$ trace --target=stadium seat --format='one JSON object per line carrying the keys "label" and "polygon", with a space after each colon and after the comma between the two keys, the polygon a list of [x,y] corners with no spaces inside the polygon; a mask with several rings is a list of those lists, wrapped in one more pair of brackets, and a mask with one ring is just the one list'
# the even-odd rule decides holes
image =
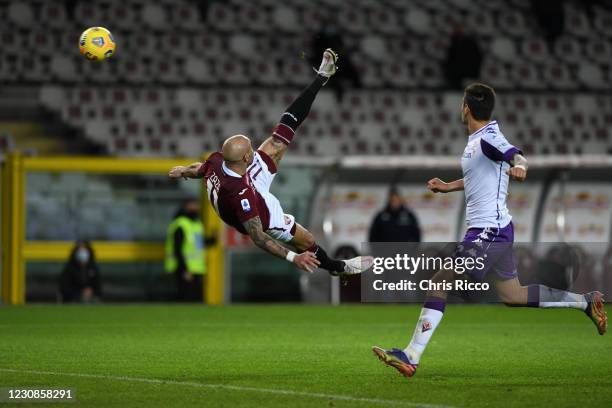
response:
{"label": "stadium seat", "polygon": [[40,21],[43,21],[45,25],[57,29],[61,29],[66,25],[67,21],[66,11],[64,6],[62,3],[54,2],[47,2],[42,2],[40,9]]}
{"label": "stadium seat", "polygon": [[426,34],[430,34],[434,32],[434,28],[432,25],[430,14],[422,9],[418,8],[414,8],[408,10],[404,15],[404,22],[407,28],[413,32],[419,34],[425,35]]}
{"label": "stadium seat", "polygon": [[[338,21],[343,30],[352,35],[362,35],[367,33],[368,23],[367,21],[368,13],[357,4],[352,7],[342,7],[338,12]],[[374,30],[370,30],[371,34]]]}
{"label": "stadium seat", "polygon": [[112,22],[113,31],[116,31],[117,29],[126,30],[131,30],[137,17],[133,7],[126,6],[123,2],[111,2],[108,6],[107,15],[108,21]]}
{"label": "stadium seat", "polygon": [[584,62],[578,68],[577,75],[578,79],[582,84],[591,89],[600,89],[604,88],[609,85],[606,81],[602,69],[597,65]]}
{"label": "stadium seat", "polygon": [[473,32],[483,36],[492,36],[496,34],[498,30],[493,17],[493,13],[489,10],[484,10],[480,11],[474,10],[466,15],[466,28],[469,32]]}
{"label": "stadium seat", "polygon": [[404,29],[398,16],[392,9],[382,7],[370,11],[369,16],[369,25],[375,29],[373,30],[389,35],[401,35]]}
{"label": "stadium seat", "polygon": [[50,71],[54,78],[61,82],[74,82],[76,77],[76,68],[74,60],[72,57],[60,54],[52,56],[50,66]]}
{"label": "stadium seat", "polygon": [[231,31],[235,28],[235,24],[237,20],[237,16],[233,9],[227,5],[223,4],[219,2],[214,2],[208,7],[207,18],[207,24],[212,28],[217,29],[223,31]]}
{"label": "stadium seat", "polygon": [[172,56],[183,57],[191,52],[191,46],[189,37],[177,32],[171,32],[166,34],[161,37],[160,45],[162,49],[166,50],[167,54]]}
{"label": "stadium seat", "polygon": [[[288,32],[301,32],[303,28],[298,19],[298,15],[293,8],[282,6],[277,6],[272,13],[272,23],[274,27],[278,27],[281,31]],[[317,22],[320,24],[320,21]]]}
{"label": "stadium seat", "polygon": [[565,28],[566,32],[574,36],[583,37],[589,37],[591,33],[590,23],[586,15],[583,10],[578,8],[574,5],[570,3],[564,4],[566,20],[565,24]]}
{"label": "stadium seat", "polygon": [[500,12],[497,17],[496,26],[499,27],[502,32],[504,32],[512,37],[520,39],[526,36],[529,32],[524,15],[514,8],[509,8]]}
{"label": "stadium seat", "polygon": [[549,63],[551,60],[551,56],[548,50],[546,42],[541,38],[528,38],[520,42],[520,54],[529,60],[538,63]]}
{"label": "stadium seat", "polygon": [[40,88],[39,95],[39,100],[43,106],[49,109],[57,108],[63,106],[67,102],[66,93],[62,87],[55,85],[45,85]]}
{"label": "stadium seat", "polygon": [[211,68],[211,66],[206,60],[196,57],[188,57],[185,61],[184,71],[187,79],[191,82],[198,84],[211,84],[215,82],[216,78]]}
{"label": "stadium seat", "polygon": [[28,28],[32,27],[34,20],[34,11],[32,6],[29,2],[23,1],[13,1],[8,5],[7,15],[9,23],[11,23],[21,28]]}
{"label": "stadium seat", "polygon": [[511,78],[504,64],[497,60],[493,58],[486,58],[481,69],[481,75],[484,82],[488,83],[492,86],[496,88],[506,88],[515,86],[514,82]]}
{"label": "stadium seat", "polygon": [[229,43],[230,51],[237,55],[238,57],[249,58],[253,58],[257,56],[255,40],[253,36],[244,34],[233,34],[229,39]]}
{"label": "stadium seat", "polygon": [[581,44],[576,38],[568,36],[564,36],[560,38],[555,42],[554,50],[556,56],[563,61],[571,63],[575,63],[582,62],[583,56],[582,58]]}
{"label": "stadium seat", "polygon": [[547,84],[541,79],[538,68],[534,65],[527,63],[521,63],[517,64],[514,64],[510,73],[510,77],[517,86],[522,89],[531,89],[536,90],[545,88]]}
{"label": "stadium seat", "polygon": [[76,22],[80,25],[84,27],[97,26],[102,21],[104,17],[102,11],[100,7],[100,3],[90,3],[92,2],[82,0],[77,3],[74,10],[75,18]]}
{"label": "stadium seat", "polygon": [[49,67],[50,57],[46,56],[41,56],[37,57],[31,56],[25,56],[20,59],[20,66],[19,70],[22,74],[22,78],[27,81],[38,82],[46,82],[48,78],[47,75],[49,71]]}
{"label": "stadium seat", "polygon": [[579,83],[574,80],[568,67],[563,65],[558,64],[546,65],[543,71],[543,78],[547,83],[549,87],[558,89],[563,90],[567,90],[578,89]]}
{"label": "stadium seat", "polygon": [[160,4],[146,2],[143,5],[141,11],[141,19],[144,24],[148,27],[157,30],[164,30],[168,29],[170,20],[168,11]]}
{"label": "stadium seat", "polygon": [[395,62],[390,64],[386,64],[382,67],[381,72],[382,77],[384,78],[386,83],[392,86],[409,87],[419,85],[415,77],[407,64],[399,62]]}
{"label": "stadium seat", "polygon": [[283,65],[283,77],[286,78],[289,84],[298,86],[302,86],[307,83],[312,76],[312,70],[304,62],[300,61],[295,61]]}
{"label": "stadium seat", "polygon": [[202,28],[202,24],[200,13],[196,6],[193,2],[181,2],[175,5],[170,8],[171,15],[171,19],[173,26],[179,27],[184,30],[191,31],[196,31]]}
{"label": "stadium seat", "polygon": [[584,44],[585,48],[585,52],[586,56],[594,62],[602,64],[610,64],[610,59],[609,57],[612,53],[612,44],[608,40],[601,38],[593,39],[588,41]]}
{"label": "stadium seat", "polygon": [[87,64],[85,74],[93,83],[106,83],[115,82],[117,75],[116,76],[118,61],[116,60],[112,61],[108,61],[103,64]]}
{"label": "stadium seat", "polygon": [[503,62],[515,62],[517,55],[515,42],[511,39],[506,37],[497,37],[492,40],[490,47],[491,54]]}
{"label": "stadium seat", "polygon": [[370,35],[362,38],[361,43],[361,50],[366,56],[371,58],[377,61],[383,61],[387,56],[387,49],[386,42],[383,37],[379,36]]}
{"label": "stadium seat", "polygon": [[161,83],[164,84],[176,85],[182,82],[182,73],[181,73],[176,59],[164,58],[160,58],[153,61],[152,69],[154,78]]}

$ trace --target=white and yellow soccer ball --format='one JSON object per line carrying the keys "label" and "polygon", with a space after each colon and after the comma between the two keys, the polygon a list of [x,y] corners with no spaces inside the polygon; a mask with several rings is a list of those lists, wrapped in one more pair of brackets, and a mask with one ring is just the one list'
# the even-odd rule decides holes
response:
{"label": "white and yellow soccer ball", "polygon": [[90,27],[81,34],[79,41],[79,47],[80,53],[88,59],[94,61],[101,61],[110,57],[115,53],[116,43],[110,31],[102,27]]}

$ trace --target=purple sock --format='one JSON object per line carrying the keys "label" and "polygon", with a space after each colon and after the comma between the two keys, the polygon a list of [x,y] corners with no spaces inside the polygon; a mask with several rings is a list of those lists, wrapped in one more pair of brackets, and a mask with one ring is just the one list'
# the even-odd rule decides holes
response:
{"label": "purple sock", "polygon": [[426,308],[440,311],[440,312],[444,313],[445,309],[446,300],[442,298],[432,296],[428,296],[425,301],[423,307]]}

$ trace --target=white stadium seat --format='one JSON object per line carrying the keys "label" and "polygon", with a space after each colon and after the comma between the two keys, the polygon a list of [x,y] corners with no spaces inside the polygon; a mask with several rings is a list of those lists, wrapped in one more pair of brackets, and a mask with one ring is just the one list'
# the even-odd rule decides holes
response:
{"label": "white stadium seat", "polygon": [[15,24],[16,26],[26,28],[31,27],[34,21],[34,11],[31,4],[25,1],[14,1],[9,4],[7,12],[9,22]]}

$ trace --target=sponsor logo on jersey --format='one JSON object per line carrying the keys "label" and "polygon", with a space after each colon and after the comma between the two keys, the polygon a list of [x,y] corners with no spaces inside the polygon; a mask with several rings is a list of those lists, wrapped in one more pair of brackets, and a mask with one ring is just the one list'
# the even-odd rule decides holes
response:
{"label": "sponsor logo on jersey", "polygon": [[242,199],[241,201],[241,205],[243,209],[244,212],[249,212],[251,211],[251,207],[248,199]]}
{"label": "sponsor logo on jersey", "polygon": [[463,158],[468,159],[470,159],[475,155],[476,151],[476,147],[475,143],[470,142],[466,147],[464,151]]}
{"label": "sponsor logo on jersey", "polygon": [[238,193],[239,195],[243,195],[248,189],[249,188],[245,188]]}

